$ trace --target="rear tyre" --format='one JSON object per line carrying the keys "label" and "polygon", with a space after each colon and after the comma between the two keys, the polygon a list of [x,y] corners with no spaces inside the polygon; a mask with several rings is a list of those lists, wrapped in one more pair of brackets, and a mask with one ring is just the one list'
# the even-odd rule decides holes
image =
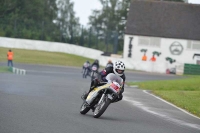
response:
{"label": "rear tyre", "polygon": [[111,102],[111,100],[106,97],[105,97],[99,105],[98,104],[94,111],[93,117],[95,118],[99,118],[105,111]]}
{"label": "rear tyre", "polygon": [[80,113],[84,115],[85,114],[91,109],[88,107],[86,102],[83,102],[83,103],[80,109]]}

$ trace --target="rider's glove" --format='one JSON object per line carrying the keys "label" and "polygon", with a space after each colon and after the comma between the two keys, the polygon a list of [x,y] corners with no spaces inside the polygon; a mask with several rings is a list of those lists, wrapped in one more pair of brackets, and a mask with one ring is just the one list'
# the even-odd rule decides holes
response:
{"label": "rider's glove", "polygon": [[96,78],[92,81],[94,81],[94,86],[98,86],[100,83],[100,81]]}

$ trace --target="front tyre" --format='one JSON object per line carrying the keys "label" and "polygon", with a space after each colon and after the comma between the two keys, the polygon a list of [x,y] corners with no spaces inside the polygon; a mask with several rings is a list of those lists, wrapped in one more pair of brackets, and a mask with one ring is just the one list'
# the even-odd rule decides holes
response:
{"label": "front tyre", "polygon": [[86,70],[84,67],[83,78],[85,78],[85,74]]}
{"label": "front tyre", "polygon": [[91,81],[93,81],[95,77],[94,76],[94,72],[92,71],[91,77]]}
{"label": "front tyre", "polygon": [[99,118],[105,111],[111,102],[111,100],[106,97],[105,97],[99,105],[98,104],[94,111],[93,117],[95,118]]}
{"label": "front tyre", "polygon": [[80,109],[80,113],[84,115],[85,114],[91,109],[88,107],[86,102],[83,102],[83,103]]}
{"label": "front tyre", "polygon": [[88,73],[88,69],[87,68],[85,69],[84,78],[87,78]]}

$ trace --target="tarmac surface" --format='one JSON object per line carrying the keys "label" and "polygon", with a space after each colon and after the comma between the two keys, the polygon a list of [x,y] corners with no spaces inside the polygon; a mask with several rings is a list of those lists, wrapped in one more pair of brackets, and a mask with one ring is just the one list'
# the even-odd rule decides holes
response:
{"label": "tarmac surface", "polygon": [[[19,64],[15,64],[15,67],[26,70],[27,71],[26,75],[20,75],[8,73],[0,73],[0,133],[81,133],[137,133],[200,133],[200,119],[190,115],[171,105],[153,96],[147,92],[136,87],[125,87],[124,97],[122,101],[111,104],[105,112],[99,119],[93,118],[92,110],[85,115],[81,115],[79,112],[82,101],[80,97],[84,91],[88,91],[90,80],[90,78],[84,79],[82,78],[81,67],[79,68],[55,66],[35,65]],[[182,78],[181,76],[151,73],[126,71],[127,81],[136,81],[157,80],[172,79]],[[2,62],[0,65],[4,65]]]}

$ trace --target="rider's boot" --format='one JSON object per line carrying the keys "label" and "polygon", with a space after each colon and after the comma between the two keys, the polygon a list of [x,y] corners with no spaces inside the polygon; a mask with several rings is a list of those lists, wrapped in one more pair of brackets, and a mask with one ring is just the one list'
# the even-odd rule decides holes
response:
{"label": "rider's boot", "polygon": [[86,99],[88,95],[96,86],[93,86],[89,88],[89,92],[84,94],[83,98]]}
{"label": "rider's boot", "polygon": [[93,107],[91,107],[92,112],[96,111],[95,110],[95,108]]}
{"label": "rider's boot", "polygon": [[98,86],[98,82],[95,80],[94,79],[91,83],[89,90],[89,92],[83,95],[85,96],[82,98],[86,99],[88,95],[94,88]]}
{"label": "rider's boot", "polygon": [[83,99],[84,97],[85,101],[88,95],[87,91],[86,93],[83,94]]}

